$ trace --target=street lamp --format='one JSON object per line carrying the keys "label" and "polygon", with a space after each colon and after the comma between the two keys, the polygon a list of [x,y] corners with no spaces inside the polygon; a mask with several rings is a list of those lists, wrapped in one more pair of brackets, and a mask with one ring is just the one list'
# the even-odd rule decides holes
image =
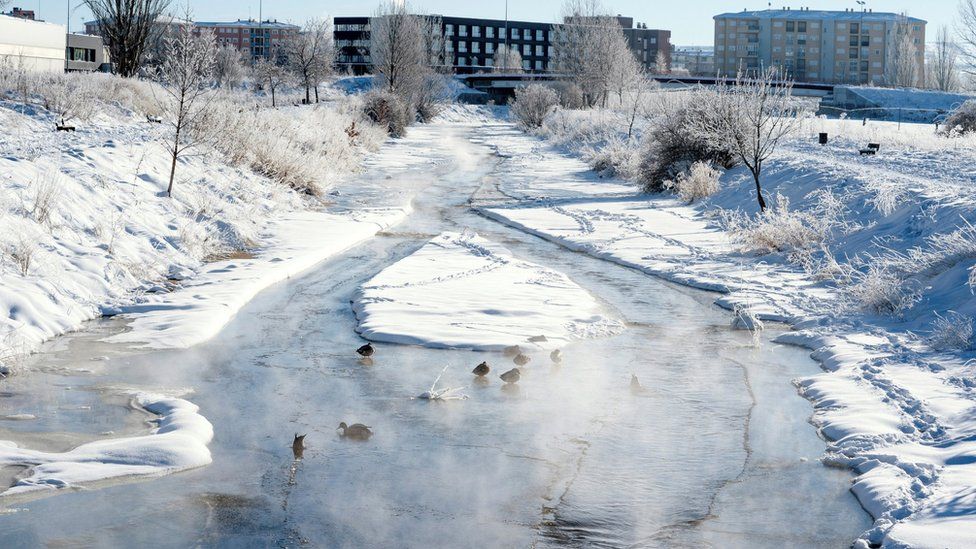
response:
{"label": "street lamp", "polygon": [[[856,2],[861,8],[861,12],[859,24],[859,32],[857,40],[858,42],[857,46],[858,48],[858,62],[861,63],[861,53],[862,49],[861,44],[861,37],[864,33],[864,25],[863,21],[865,12],[866,0],[856,0]],[[858,68],[858,72],[860,75],[860,65]],[[860,82],[860,77],[859,82],[863,84],[867,82]]]}

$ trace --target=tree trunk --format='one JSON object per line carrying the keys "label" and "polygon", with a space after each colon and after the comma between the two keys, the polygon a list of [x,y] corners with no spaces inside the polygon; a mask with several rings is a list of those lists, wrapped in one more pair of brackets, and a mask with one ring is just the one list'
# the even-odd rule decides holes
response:
{"label": "tree trunk", "polygon": [[168,188],[167,189],[167,194],[171,199],[175,175],[176,166],[178,155],[178,150],[175,145],[171,155],[172,157],[171,168],[170,172]]}
{"label": "tree trunk", "polygon": [[759,171],[751,170],[754,177],[757,194],[758,203],[760,207],[760,211],[763,212],[766,210],[767,206],[765,200],[764,200],[760,183],[760,176]]}
{"label": "tree trunk", "polygon": [[315,102],[318,103],[319,103],[319,97],[318,86],[317,83],[314,87]]}
{"label": "tree trunk", "polygon": [[305,85],[305,105],[310,104],[310,86],[308,81],[306,78]]}
{"label": "tree trunk", "polygon": [[275,94],[275,88],[273,87],[270,88],[271,92],[272,102],[272,107],[274,108],[276,107]]}

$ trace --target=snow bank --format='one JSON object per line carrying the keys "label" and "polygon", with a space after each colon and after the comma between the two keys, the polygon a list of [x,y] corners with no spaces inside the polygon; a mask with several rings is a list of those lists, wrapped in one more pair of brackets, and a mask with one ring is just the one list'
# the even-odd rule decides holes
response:
{"label": "snow bank", "polygon": [[[781,193],[794,209],[811,212],[827,190],[842,204],[843,223],[827,241],[832,259],[843,263],[858,255],[899,274],[899,283],[918,292],[918,304],[887,317],[866,311],[851,300],[845,275],[809,265],[807,271],[786,252],[758,255],[740,247],[721,229],[714,207],[753,213],[756,209],[752,178],[742,168],[729,171],[721,180],[721,190],[702,206],[690,207],[668,196],[642,195],[634,191],[598,194],[624,182],[595,179],[588,166],[571,152],[579,149],[557,139],[560,149],[498,127],[481,129],[478,139],[491,142],[506,161],[498,190],[520,201],[483,207],[487,216],[571,248],[688,285],[724,293],[716,302],[725,308],[745,307],[762,319],[787,321],[799,330],[780,337],[779,342],[807,346],[824,366],[824,374],[797,381],[800,392],[815,404],[814,423],[829,443],[825,462],[852,468],[858,475],[851,489],[877,522],[860,543],[925,547],[972,547],[976,525],[976,409],[973,402],[975,368],[973,348],[937,350],[927,339],[937,319],[976,317],[976,299],[969,284],[976,265],[976,245],[966,227],[976,222],[976,176],[972,141],[938,138],[931,127],[813,119],[765,166],[763,179],[768,198]],[[867,140],[883,143],[879,156],[860,158],[855,151]],[[817,131],[830,131],[828,146],[814,144]],[[536,178],[528,167],[537,165],[551,170]],[[826,259],[819,248],[810,257],[817,261]],[[593,114],[595,128],[602,128],[599,115]]]}
{"label": "snow bank", "polygon": [[267,249],[253,258],[222,261],[210,264],[174,292],[141,296],[135,303],[119,307],[116,312],[131,317],[130,331],[110,337],[106,341],[134,343],[153,349],[190,347],[213,337],[259,292],[271,285],[296,275],[368,238],[398,222],[409,212],[405,209],[367,211],[346,215],[337,215],[319,212],[299,212],[288,214],[271,222],[263,239]]}
{"label": "snow bank", "polygon": [[94,441],[62,453],[42,452],[19,447],[14,443],[0,440],[0,465],[29,467],[26,474],[11,487],[0,493],[0,497],[18,495],[45,490],[76,487],[90,483],[134,477],[159,476],[211,464],[211,455],[207,446],[213,437],[213,426],[199,413],[197,406],[183,399],[148,393],[139,393],[134,396],[134,403],[158,417],[150,435]]}
{"label": "snow bank", "polygon": [[607,336],[622,331],[623,325],[618,321],[607,317],[593,297],[563,274],[541,266],[514,258],[506,249],[474,234],[445,233],[432,240],[418,251],[381,272],[361,287],[354,302],[354,309],[359,320],[359,331],[366,339],[443,348],[466,348],[482,350],[498,350],[513,344],[526,345],[531,337],[545,336],[545,341],[534,343],[542,348],[556,348],[576,339]]}

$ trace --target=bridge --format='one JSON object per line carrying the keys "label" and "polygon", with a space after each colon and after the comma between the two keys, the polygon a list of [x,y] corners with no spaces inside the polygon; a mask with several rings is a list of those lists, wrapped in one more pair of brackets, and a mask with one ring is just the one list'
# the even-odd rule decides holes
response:
{"label": "bridge", "polygon": [[[457,76],[465,85],[487,95],[478,94],[483,101],[493,100],[497,103],[505,103],[513,97],[516,89],[534,83],[563,82],[571,80],[568,75],[549,73],[487,73]],[[678,89],[705,86],[714,86],[721,82],[725,82],[731,85],[735,84],[735,80],[715,77],[681,77],[669,75],[655,75],[650,77],[664,88]],[[820,98],[831,96],[835,90],[833,84],[793,82],[793,96]],[[787,85],[786,80],[778,83],[778,85]],[[477,100],[473,96],[465,99]]]}

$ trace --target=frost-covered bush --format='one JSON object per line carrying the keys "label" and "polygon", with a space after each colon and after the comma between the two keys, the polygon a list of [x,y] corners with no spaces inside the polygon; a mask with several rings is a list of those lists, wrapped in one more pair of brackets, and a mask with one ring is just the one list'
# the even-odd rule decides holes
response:
{"label": "frost-covered bush", "polygon": [[714,147],[698,130],[703,118],[718,115],[710,106],[714,102],[707,91],[684,94],[660,94],[657,115],[644,133],[644,141],[639,178],[646,192],[659,192],[665,190],[665,182],[673,180],[697,162],[705,162],[728,169],[736,165],[735,160],[728,151]]}
{"label": "frost-covered bush", "polygon": [[634,178],[639,172],[640,155],[639,150],[634,141],[613,137],[598,146],[587,146],[582,149],[582,155],[591,167],[603,177],[620,177],[626,179]]}
{"label": "frost-covered bush", "polygon": [[559,104],[559,98],[555,90],[550,87],[539,84],[531,84],[516,90],[514,100],[510,106],[510,111],[519,125],[523,128],[529,130],[541,127],[547,116],[556,110]]}
{"label": "frost-covered bush", "polygon": [[854,276],[854,282],[846,287],[846,295],[849,305],[854,309],[878,314],[895,315],[915,305],[919,300],[921,296],[916,283],[912,280],[906,279],[882,265],[872,264],[863,272],[856,272]]}
{"label": "frost-covered bush", "polygon": [[944,133],[950,136],[954,136],[967,134],[976,131],[976,100],[968,100],[949,115],[944,124]]}
{"label": "frost-covered bush", "polygon": [[835,195],[826,190],[817,192],[815,205],[811,208],[791,210],[788,197],[777,194],[771,207],[755,216],[750,216],[739,211],[722,211],[723,222],[732,240],[750,251],[761,253],[787,252],[796,255],[807,251],[821,249],[828,241],[834,231],[847,231],[852,227],[843,217],[844,205]]}
{"label": "frost-covered bush", "polygon": [[64,122],[72,119],[87,120],[95,113],[95,98],[97,93],[94,87],[94,81],[85,74],[79,73],[62,73],[48,76],[44,80],[41,92],[44,96],[44,107],[58,117],[59,121]]}
{"label": "frost-covered bush", "polygon": [[578,110],[585,108],[585,99],[582,91],[578,84],[571,82],[553,82],[550,86],[555,90],[559,98],[559,104],[564,109]]}
{"label": "frost-covered bush", "polygon": [[393,137],[398,138],[405,135],[407,126],[413,121],[415,116],[409,105],[398,96],[392,93],[380,90],[372,90],[363,95],[363,112],[370,120],[382,127],[386,128],[388,134]]}
{"label": "frost-covered bush", "polygon": [[936,319],[932,324],[932,330],[928,338],[929,346],[938,351],[968,351],[974,349],[974,337],[973,317],[950,311],[944,316],[936,314]]}
{"label": "frost-covered bush", "polygon": [[[243,166],[303,193],[318,195],[328,186],[331,178],[342,173],[350,173],[358,170],[361,151],[375,150],[387,136],[385,128],[364,121],[358,108],[336,108],[321,106],[309,106],[286,109],[261,109],[240,94],[220,95],[211,105],[214,118],[221,121],[221,130],[213,137],[212,144],[231,164]],[[355,124],[355,132],[346,132]]]}
{"label": "frost-covered bush", "polygon": [[706,198],[718,192],[721,172],[705,162],[695,162],[687,172],[682,172],[675,180],[666,182],[665,186],[673,191],[683,200],[690,203]]}

